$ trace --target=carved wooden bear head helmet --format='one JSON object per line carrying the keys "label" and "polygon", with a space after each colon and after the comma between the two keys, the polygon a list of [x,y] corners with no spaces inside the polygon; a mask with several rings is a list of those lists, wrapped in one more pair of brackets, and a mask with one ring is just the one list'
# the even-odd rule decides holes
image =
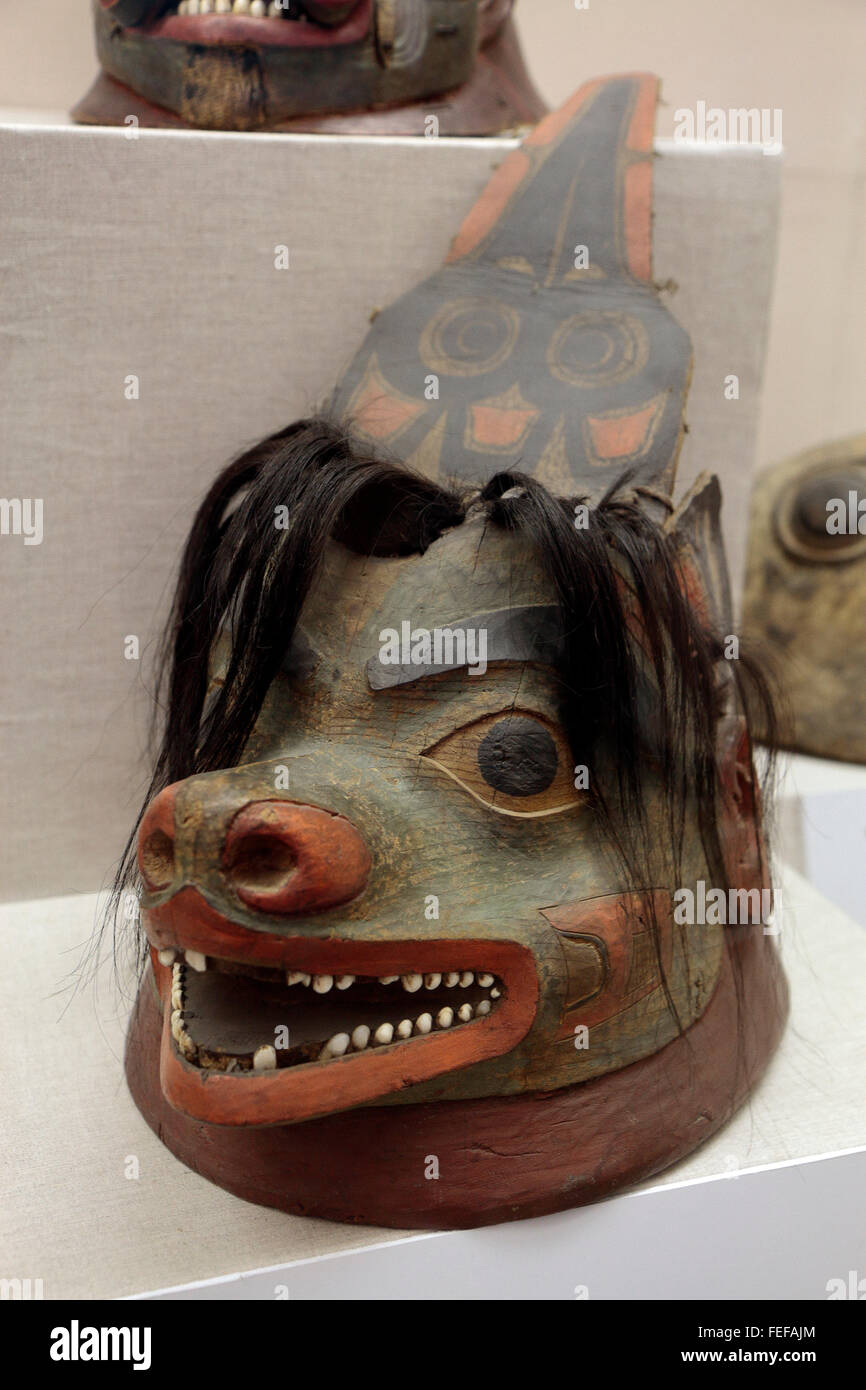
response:
{"label": "carved wooden bear head helmet", "polygon": [[[182,1160],[240,1195],[292,1211],[403,1226],[474,1224],[585,1202],[651,1173],[692,1149],[728,1117],[761,1072],[781,1029],[785,992],[765,925],[768,885],[751,748],[745,663],[724,659],[730,619],[716,480],[704,475],[679,505],[671,500],[690,365],[689,339],[660,302],[650,268],[651,151],[656,81],[641,75],[591,82],[504,161],[459,233],[445,267],[378,317],[322,418],[295,423],[242,456],[217,481],[199,512],[186,549],[173,622],[165,741],[136,840],[149,959],[129,1040],[127,1073],[140,1108]],[[424,1177],[432,1154],[440,1179]]]}

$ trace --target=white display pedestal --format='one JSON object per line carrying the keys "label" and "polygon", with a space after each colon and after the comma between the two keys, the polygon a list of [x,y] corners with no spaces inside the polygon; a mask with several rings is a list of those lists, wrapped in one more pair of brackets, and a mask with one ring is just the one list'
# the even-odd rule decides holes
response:
{"label": "white display pedestal", "polygon": [[[371,314],[438,267],[459,224],[514,141],[379,139],[146,131],[14,124],[0,127],[0,260],[4,273],[0,438],[4,496],[44,500],[44,541],[36,547],[6,536],[0,545],[0,587],[13,598],[4,614],[0,702],[7,732],[3,776],[16,793],[0,808],[0,896],[9,900],[95,889],[119,853],[147,782],[140,759],[151,706],[151,658],[184,535],[198,501],[229,456],[320,403],[361,342]],[[693,337],[695,361],[678,495],[703,468],[722,477],[728,550],[734,576],[741,572],[774,259],[780,159],[753,148],[659,143],[655,172],[655,274],[677,283],[667,302]],[[139,637],[141,660],[125,659],[125,637]],[[289,270],[275,269],[275,247],[289,248]],[[739,400],[725,399],[725,380],[739,378]]]}
{"label": "white display pedestal", "polygon": [[779,850],[783,858],[838,907],[866,929],[866,766],[802,756],[784,756],[779,792]]}
{"label": "white display pedestal", "polygon": [[130,1000],[119,996],[106,967],[98,1001],[88,986],[73,993],[66,987],[93,925],[96,899],[84,895],[0,907],[0,1055],[4,1057],[1,1276],[43,1280],[45,1298],[119,1298],[175,1289],[185,1297],[325,1298],[574,1298],[576,1286],[587,1286],[589,1298],[826,1298],[826,1282],[866,1268],[866,1115],[863,1068],[866,1051],[866,934],[792,872],[783,882],[785,910],[782,950],[792,994],[792,1015],[778,1052],[755,1095],[724,1130],[641,1192],[550,1217],[465,1232],[417,1235],[294,1217],[243,1202],[189,1171],[157,1140],[131,1102],[122,1072],[122,1039]]}

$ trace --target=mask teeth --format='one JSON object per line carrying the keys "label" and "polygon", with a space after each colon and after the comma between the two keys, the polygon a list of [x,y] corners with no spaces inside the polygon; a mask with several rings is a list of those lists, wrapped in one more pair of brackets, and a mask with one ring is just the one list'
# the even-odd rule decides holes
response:
{"label": "mask teeth", "polygon": [[197,1055],[197,1047],[187,1032],[182,1011],[174,1008],[171,1014],[170,1023],[172,1036],[182,1055],[192,1061]]}
{"label": "mask teeth", "polygon": [[[354,985],[399,985],[403,994],[421,996],[417,1002],[421,1005],[425,991],[453,990],[453,1002],[435,1007],[421,1010],[414,1018],[407,1016],[397,1023],[386,1021],[374,1027],[361,1023],[350,1032],[337,1032],[323,1044],[317,1056],[308,1054],[306,1060],[327,1061],[441,1031],[453,1029],[489,1015],[496,1000],[502,997],[501,981],[492,973],[481,971],[412,972],[378,977],[320,974],[287,969],[284,976],[288,987],[310,989],[314,994],[325,995],[335,990],[347,994],[347,1003]],[[206,1068],[216,1064],[228,1072],[242,1071],[267,1072],[280,1067],[279,1055],[271,1043],[263,1043],[255,1049],[252,1058],[216,1058],[208,1052],[201,1053],[186,1030],[185,1015],[188,999],[188,980],[190,970],[200,973],[221,963],[193,950],[178,952],[169,949],[158,953],[166,966],[171,956],[171,1032],[178,1049],[187,1060],[197,1060]],[[460,994],[472,985],[485,991],[485,996],[472,1002]]]}
{"label": "mask teeth", "polygon": [[302,17],[296,4],[281,4],[279,0],[270,0],[270,4],[264,0],[181,0],[175,8],[176,13],[184,16],[215,15],[227,15],[231,14],[255,18],[279,18],[297,20]]}
{"label": "mask teeth", "polygon": [[176,962],[172,969],[171,999],[172,1009],[179,1011],[184,1009],[186,998],[186,986],[185,982],[186,968],[183,962]]}
{"label": "mask teeth", "polygon": [[[378,984],[388,986],[399,982],[403,991],[410,994],[439,989],[465,989],[475,985],[490,991],[490,998],[500,998],[501,992],[495,976],[488,972],[458,971],[422,973],[418,972],[370,977],[351,975],[314,974],[297,970],[286,970],[285,975],[286,984],[290,987],[301,985],[321,995],[327,994],[334,990],[346,992],[356,984]],[[179,970],[191,969],[202,974],[209,969],[209,957],[203,953],[189,948],[179,952],[172,948],[163,948],[157,953],[160,964],[172,968],[174,980]]]}
{"label": "mask teeth", "polygon": [[318,1057],[318,1061],[328,1061],[351,1053],[355,1053],[428,1034],[434,1031],[444,1031],[470,1022],[477,1017],[483,1017],[490,1013],[492,1005],[486,998],[475,1005],[465,1002],[456,1009],[446,1006],[440,1009],[434,1017],[430,1012],[424,1012],[413,1020],[406,1018],[395,1026],[387,1021],[373,1030],[366,1025],[358,1025],[351,1034],[343,1032],[337,1033],[325,1043]]}
{"label": "mask teeth", "polygon": [[[386,986],[399,982],[404,992],[414,994],[422,990],[435,990],[441,987],[449,989],[465,989],[475,984],[490,991],[490,998],[495,999],[501,997],[501,991],[497,986],[496,977],[488,972],[455,971],[451,972],[408,973],[401,976],[391,975],[377,977],[378,984]],[[312,988],[316,994],[327,994],[333,990],[344,991],[350,990],[354,984],[372,983],[365,977],[346,975],[311,974],[302,971],[288,970],[286,974],[286,984],[291,987],[299,985]],[[186,953],[188,963],[193,964],[189,959],[190,953]]]}

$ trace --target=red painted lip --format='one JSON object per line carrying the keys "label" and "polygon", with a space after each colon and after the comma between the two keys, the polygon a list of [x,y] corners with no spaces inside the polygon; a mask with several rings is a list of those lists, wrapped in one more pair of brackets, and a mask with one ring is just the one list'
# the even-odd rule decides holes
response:
{"label": "red painted lip", "polygon": [[[369,1103],[403,1088],[510,1052],[529,1031],[537,1011],[539,988],[533,953],[516,942],[475,938],[379,941],[333,937],[278,936],[255,931],[226,920],[188,886],[168,902],[143,914],[154,972],[164,1010],[160,1073],[164,1095],[175,1109],[203,1122],[231,1126],[266,1126],[292,1123]],[[493,972],[503,983],[503,998],[491,1014],[451,1031],[436,1032],[323,1062],[311,1062],[263,1073],[222,1073],[199,1068],[182,1057],[171,1035],[171,968],[160,965],[156,953],[163,948],[188,949],[244,964],[298,969],[313,974],[400,974],[455,969]]]}
{"label": "red painted lip", "polygon": [[324,48],[341,46],[361,41],[370,33],[374,0],[359,0],[358,6],[342,24],[329,27],[309,21],[290,21],[280,18],[256,18],[239,15],[217,15],[195,16],[174,14],[163,17],[146,26],[138,26],[125,30],[131,35],[157,40],[166,39],[208,47],[244,44],[249,46],[280,48]]}

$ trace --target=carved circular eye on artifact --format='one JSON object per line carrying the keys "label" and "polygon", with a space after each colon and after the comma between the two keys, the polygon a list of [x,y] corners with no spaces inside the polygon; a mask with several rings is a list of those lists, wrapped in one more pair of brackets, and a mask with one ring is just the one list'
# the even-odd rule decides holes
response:
{"label": "carved circular eye on artifact", "polygon": [[478,747],[477,762],[485,782],[495,791],[518,797],[537,795],[547,790],[554,780],[558,765],[557,748],[551,733],[535,721],[518,715],[506,719],[498,720],[484,736]]}
{"label": "carved circular eye on artifact", "polygon": [[817,563],[849,562],[866,553],[866,468],[861,469],[856,465],[847,469],[837,467],[796,480],[787,490],[778,504],[775,519],[779,539],[788,552],[798,558]]}
{"label": "carved circular eye on artifact", "polygon": [[585,800],[586,793],[575,790],[573,760],[563,731],[538,713],[522,710],[507,710],[472,722],[446,736],[422,755],[485,806],[502,814],[524,818],[546,816],[572,808]]}

